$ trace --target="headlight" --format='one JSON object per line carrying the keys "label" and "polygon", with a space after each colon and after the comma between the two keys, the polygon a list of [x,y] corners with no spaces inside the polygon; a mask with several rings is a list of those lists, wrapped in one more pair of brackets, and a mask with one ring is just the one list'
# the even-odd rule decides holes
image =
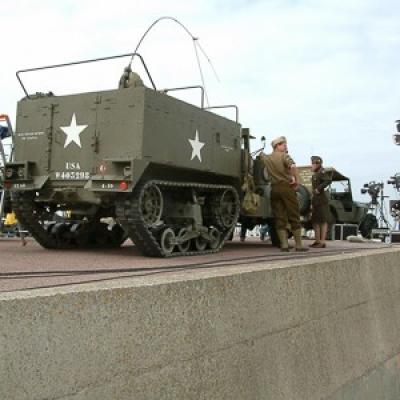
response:
{"label": "headlight", "polygon": [[11,178],[13,175],[13,169],[11,168],[6,168],[5,170],[5,174],[6,178]]}
{"label": "headlight", "polygon": [[19,167],[17,171],[18,177],[23,178],[25,175],[25,168],[23,167]]}
{"label": "headlight", "polygon": [[129,166],[125,166],[123,170],[123,173],[125,177],[128,177],[132,175],[131,167]]}

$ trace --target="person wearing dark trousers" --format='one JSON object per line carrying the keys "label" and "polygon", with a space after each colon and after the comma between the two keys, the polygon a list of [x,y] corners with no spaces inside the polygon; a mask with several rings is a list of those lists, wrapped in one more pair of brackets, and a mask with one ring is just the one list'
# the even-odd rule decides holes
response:
{"label": "person wearing dark trousers", "polygon": [[295,240],[295,251],[306,251],[309,249],[304,247],[301,238],[301,227],[299,206],[295,190],[299,187],[299,177],[297,168],[294,161],[288,153],[286,137],[282,136],[275,139],[270,143],[274,151],[268,155],[261,153],[260,157],[266,166],[271,183],[271,203],[276,225],[276,229],[281,245],[281,251],[289,251],[287,228],[289,224]]}
{"label": "person wearing dark trousers", "polygon": [[259,231],[260,235],[260,240],[264,241],[265,240],[265,236],[270,234],[270,228],[268,224],[262,224],[260,227]]}
{"label": "person wearing dark trousers", "polygon": [[313,175],[312,178],[312,223],[315,234],[315,242],[309,246],[315,248],[326,248],[326,238],[328,229],[329,209],[329,201],[327,196],[325,190],[332,182],[330,174],[329,174],[324,170],[322,158],[318,156],[311,156],[311,163]]}
{"label": "person wearing dark trousers", "polygon": [[240,241],[243,242],[245,241],[246,237],[247,229],[246,225],[242,224],[241,223],[240,234]]}

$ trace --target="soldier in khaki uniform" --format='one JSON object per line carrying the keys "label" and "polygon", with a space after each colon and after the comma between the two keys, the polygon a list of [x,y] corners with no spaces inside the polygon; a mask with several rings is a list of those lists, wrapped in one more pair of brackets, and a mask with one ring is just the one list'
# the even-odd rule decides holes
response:
{"label": "soldier in khaki uniform", "polygon": [[273,140],[271,143],[273,150],[272,154],[267,155],[263,153],[260,156],[266,166],[271,182],[271,203],[272,209],[275,219],[275,226],[281,245],[281,251],[289,251],[287,229],[289,223],[295,239],[295,247],[296,251],[307,251],[308,249],[303,247],[301,236],[301,228],[299,207],[296,193],[295,191],[298,186],[299,178],[297,168],[294,161],[289,155],[287,151],[287,142],[285,137],[281,136]]}

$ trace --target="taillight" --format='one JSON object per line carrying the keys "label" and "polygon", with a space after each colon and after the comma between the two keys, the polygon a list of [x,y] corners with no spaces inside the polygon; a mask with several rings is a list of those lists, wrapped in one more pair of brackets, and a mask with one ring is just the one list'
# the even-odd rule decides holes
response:
{"label": "taillight", "polygon": [[123,182],[120,182],[119,187],[120,190],[126,190],[128,189],[128,185],[125,181],[121,181]]}

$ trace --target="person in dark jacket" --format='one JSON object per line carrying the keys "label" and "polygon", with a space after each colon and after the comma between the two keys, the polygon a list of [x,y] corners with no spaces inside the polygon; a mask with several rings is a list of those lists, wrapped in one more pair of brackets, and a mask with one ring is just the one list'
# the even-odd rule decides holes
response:
{"label": "person in dark jacket", "polygon": [[315,235],[315,242],[309,246],[315,248],[326,248],[326,237],[328,228],[329,208],[328,198],[325,192],[325,190],[332,182],[330,174],[329,174],[324,170],[322,158],[318,156],[311,156],[311,162],[313,175],[312,178],[312,222]]}

